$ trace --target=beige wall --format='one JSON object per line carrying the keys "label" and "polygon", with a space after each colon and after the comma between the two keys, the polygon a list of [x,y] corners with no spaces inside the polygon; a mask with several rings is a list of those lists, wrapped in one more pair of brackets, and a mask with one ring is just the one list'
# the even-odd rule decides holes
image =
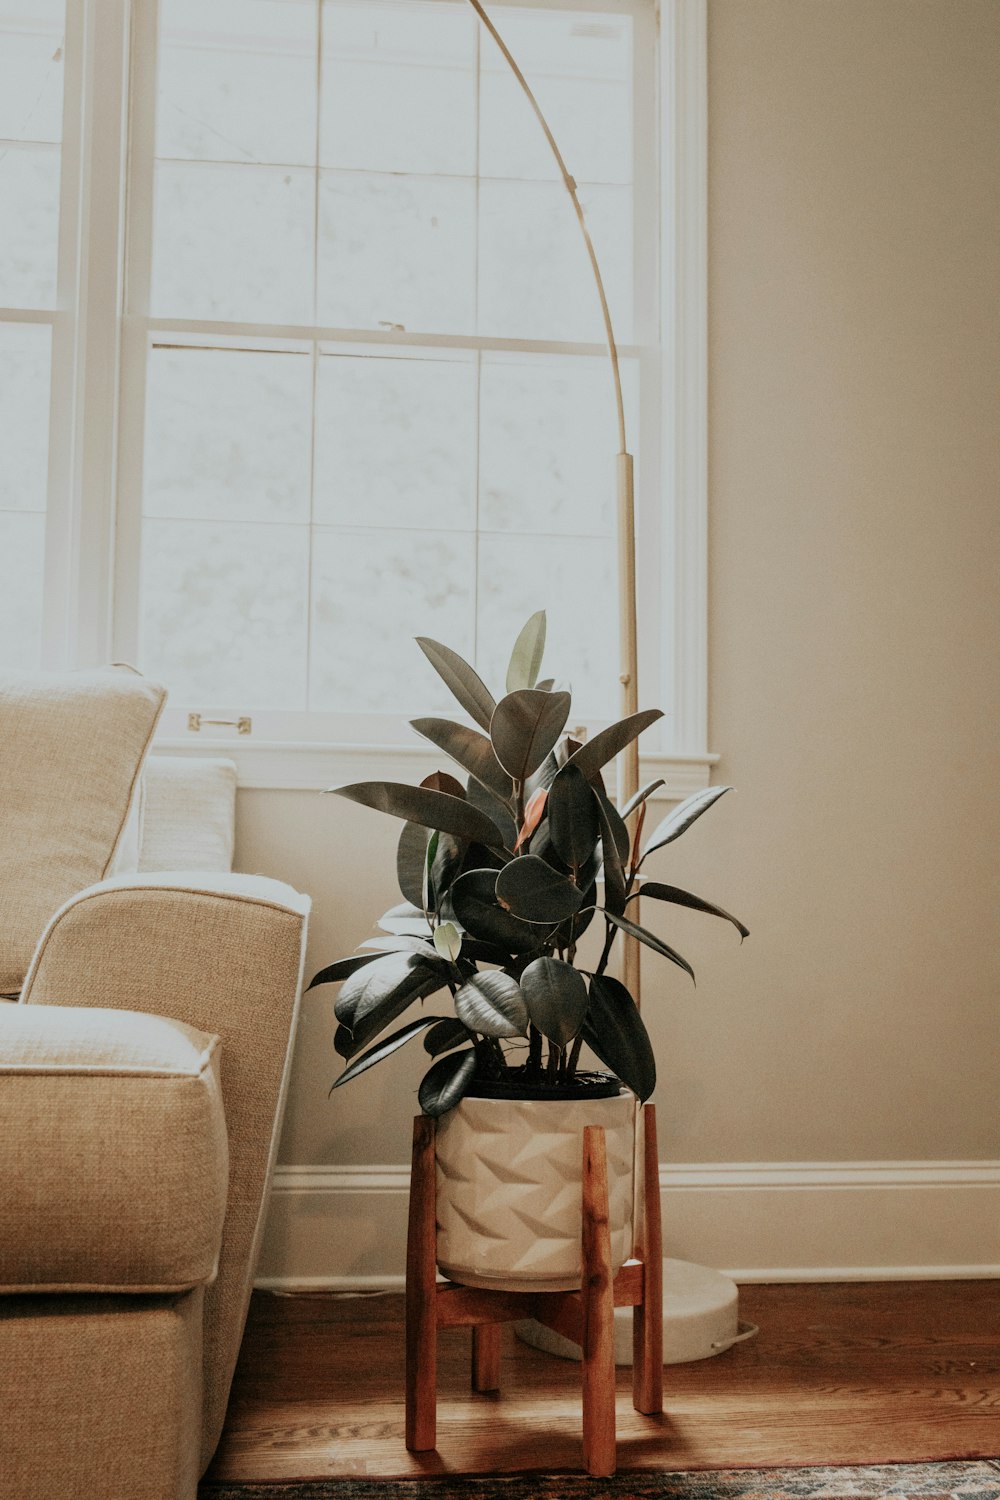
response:
{"label": "beige wall", "polygon": [[[660,1063],[663,1157],[686,1162],[897,1160],[999,1157],[997,977],[991,979],[989,881],[996,829],[989,771],[990,532],[996,517],[996,204],[998,4],[993,0],[710,0],[711,742],[738,794],[724,799],[657,867],[661,873],[739,912],[754,930],[742,948],[731,929],[688,913],[655,923],[696,964],[698,991],[677,971],[648,967],[644,1003]],[[310,970],[351,949],[394,893],[394,824],[316,793],[245,791],[239,796],[238,863],[287,878],[315,896]],[[329,997],[307,996],[281,1160],[294,1163],[389,1163],[405,1161],[420,1059],[403,1054],[327,1101],[335,1071]]]}

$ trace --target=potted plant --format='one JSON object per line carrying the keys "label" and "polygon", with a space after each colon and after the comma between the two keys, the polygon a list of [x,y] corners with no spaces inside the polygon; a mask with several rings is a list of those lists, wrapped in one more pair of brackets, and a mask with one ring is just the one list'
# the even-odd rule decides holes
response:
{"label": "potted plant", "polygon": [[[746,937],[748,929],[721,908],[643,873],[648,856],[670,844],[730,788],[703,789],[679,803],[642,843],[647,800],[663,781],[648,783],[619,811],[609,798],[602,772],[662,712],[648,709],[612,724],[582,744],[566,734],[571,694],[538,677],[545,640],[544,611],[529,619],[513,649],[504,695],[497,702],[471,666],[446,646],[422,637],[417,644],[476,726],[437,717],[413,719],[412,726],[461,768],[465,779],[438,770],[418,785],[368,781],[329,790],[403,820],[396,867],[402,901],[378,920],[382,935],[362,944],[360,952],[320,970],[309,987],[337,982],[335,1048],[348,1064],[333,1088],[355,1079],[419,1035],[432,1061],[417,1091],[422,1111],[437,1118],[438,1262],[449,1279],[510,1290],[553,1290],[579,1285],[580,1142],[584,1124],[604,1124],[607,1140],[613,1260],[619,1267],[631,1252],[632,1164],[635,1102],[649,1098],[657,1075],[650,1040],[632,995],[608,970],[622,932],[695,978],[687,960],[634,919],[636,897],[683,905],[728,920]],[[451,1002],[433,1008],[391,1030],[411,1006],[435,996]],[[609,1072],[581,1067],[584,1044]]]}

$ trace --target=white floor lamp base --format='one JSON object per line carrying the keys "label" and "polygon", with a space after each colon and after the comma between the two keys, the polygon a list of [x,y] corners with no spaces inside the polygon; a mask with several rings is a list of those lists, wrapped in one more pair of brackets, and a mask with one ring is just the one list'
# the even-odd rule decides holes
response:
{"label": "white floor lamp base", "polygon": [[[669,1364],[699,1360],[722,1352],[757,1333],[756,1325],[740,1323],[738,1315],[738,1288],[732,1280],[716,1270],[679,1260],[665,1259],[663,1263],[664,1363]],[[516,1336],[530,1346],[566,1358],[581,1360],[580,1346],[532,1319],[515,1322]],[[615,1310],[615,1360],[617,1365],[631,1366],[632,1362],[632,1309],[624,1306]]]}

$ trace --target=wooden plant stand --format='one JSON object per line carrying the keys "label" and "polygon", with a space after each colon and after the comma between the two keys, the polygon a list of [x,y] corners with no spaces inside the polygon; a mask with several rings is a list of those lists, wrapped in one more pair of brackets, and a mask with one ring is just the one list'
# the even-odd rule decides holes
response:
{"label": "wooden plant stand", "polygon": [[507,1292],[436,1281],[436,1217],[435,1120],[421,1115],[414,1119],[406,1278],[406,1448],[415,1452],[433,1450],[436,1445],[436,1372],[438,1327],[472,1327],[472,1390],[482,1393],[500,1390],[500,1325],[511,1320],[533,1318],[582,1346],[583,1457],[586,1470],[595,1477],[610,1477],[616,1470],[614,1307],[633,1306],[633,1407],[642,1414],[662,1412],[662,1252],[658,1161],[654,1106],[643,1106],[640,1178],[633,1257],[612,1277],[604,1128],[586,1126],[583,1147],[582,1242],[582,1284],[579,1290],[556,1292]]}

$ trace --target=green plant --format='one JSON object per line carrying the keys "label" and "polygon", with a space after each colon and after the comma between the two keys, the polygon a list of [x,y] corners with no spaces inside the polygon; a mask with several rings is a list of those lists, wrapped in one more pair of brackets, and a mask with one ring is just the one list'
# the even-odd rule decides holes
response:
{"label": "green plant", "polygon": [[[444,645],[418,637],[421,649],[478,729],[444,718],[416,718],[411,725],[468,773],[464,785],[448,772],[436,771],[418,786],[369,781],[329,790],[404,820],[396,858],[402,902],[379,920],[384,935],[361,945],[364,951],[322,969],[309,987],[340,981],[335,1047],[348,1064],[333,1088],[356,1077],[421,1033],[433,1062],[418,1091],[422,1110],[435,1117],[455,1105],[475,1083],[506,1080],[559,1090],[576,1078],[583,1043],[643,1101],[655,1085],[655,1063],[648,1035],[631,993],[607,971],[618,934],[625,932],[694,978],[693,969],[679,953],[627,915],[637,896],[677,904],[729,920],[744,938],[749,930],[723,909],[675,887],[646,879],[641,870],[649,855],[675,840],[730,787],[697,791],[669,813],[640,848],[647,799],[663,782],[648,783],[618,812],[607,795],[601,771],[627,745],[662,715],[658,709],[635,713],[580,744],[565,734],[571,694],[538,679],[545,638],[544,611],[529,619],[513,649],[504,696],[497,703],[472,667]],[[455,1014],[426,1014],[381,1037],[414,1002],[449,991]],[[578,967],[578,941],[598,915],[604,922],[603,946],[592,968]],[[636,813],[634,834],[625,824]]]}

